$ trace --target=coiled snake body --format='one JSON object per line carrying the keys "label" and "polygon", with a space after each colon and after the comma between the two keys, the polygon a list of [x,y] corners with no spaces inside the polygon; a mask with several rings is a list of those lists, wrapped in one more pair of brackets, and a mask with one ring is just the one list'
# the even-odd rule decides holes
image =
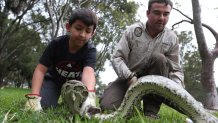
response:
{"label": "coiled snake body", "polygon": [[165,77],[154,75],[147,75],[149,76],[144,76],[138,79],[136,83],[132,84],[128,89],[122,102],[120,106],[116,111],[109,114],[97,114],[93,117],[95,117],[102,120],[109,119],[116,117],[116,116],[125,117],[129,116],[132,112],[134,107],[134,105],[136,105],[138,101],[140,101],[143,96],[147,94],[155,94],[163,97],[168,100],[169,100],[186,115],[191,118],[194,122],[199,123],[218,123],[218,118],[217,118],[202,107],[199,102],[194,99],[185,89],[171,80]]}

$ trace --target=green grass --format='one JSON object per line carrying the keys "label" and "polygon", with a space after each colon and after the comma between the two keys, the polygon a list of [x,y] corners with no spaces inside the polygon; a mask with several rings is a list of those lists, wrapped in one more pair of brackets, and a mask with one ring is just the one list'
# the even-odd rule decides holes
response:
{"label": "green grass", "polygon": [[130,119],[119,118],[115,118],[110,120],[104,121],[100,121],[97,119],[88,119],[82,118],[79,116],[72,116],[69,112],[65,106],[59,106],[58,108],[45,110],[41,113],[25,111],[24,112],[23,108],[26,101],[26,98],[23,96],[31,91],[27,89],[7,88],[3,88],[5,89],[0,89],[0,122],[15,123],[13,122],[24,123],[82,123],[134,123],[184,123],[186,116],[183,115],[174,110],[167,106],[164,105],[163,104],[159,113],[160,115],[160,119],[156,120],[149,119],[143,116],[143,114],[137,110],[136,111]]}

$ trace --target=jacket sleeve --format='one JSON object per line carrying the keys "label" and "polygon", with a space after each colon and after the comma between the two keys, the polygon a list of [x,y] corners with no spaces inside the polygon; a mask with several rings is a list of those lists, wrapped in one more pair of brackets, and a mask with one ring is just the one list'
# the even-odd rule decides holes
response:
{"label": "jacket sleeve", "polygon": [[180,64],[179,57],[180,57],[179,52],[179,42],[177,36],[176,39],[176,43],[172,47],[168,53],[166,53],[166,55],[168,62],[170,66],[169,78],[171,79],[185,88],[184,79],[184,75]]}
{"label": "jacket sleeve", "polygon": [[119,41],[116,47],[115,48],[112,58],[112,65],[115,71],[119,78],[126,79],[128,79],[132,72],[130,70],[127,65],[128,60],[128,56],[130,52],[131,48],[130,50],[130,44],[131,32],[130,34],[128,30],[126,30]]}

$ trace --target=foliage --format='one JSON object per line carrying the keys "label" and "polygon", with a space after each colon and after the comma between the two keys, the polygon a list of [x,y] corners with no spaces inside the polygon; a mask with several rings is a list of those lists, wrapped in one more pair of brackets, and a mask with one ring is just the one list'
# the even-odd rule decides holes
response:
{"label": "foliage", "polygon": [[0,65],[5,67],[2,67],[1,72],[5,74],[4,76],[4,80],[7,81],[17,81],[30,80],[34,69],[34,67],[38,60],[39,56],[40,55],[42,51],[43,45],[40,41],[40,38],[38,34],[34,31],[25,27],[22,27],[14,33],[10,38],[8,38],[7,42],[2,50],[2,54],[5,58],[6,59],[1,59],[1,63]]}
{"label": "foliage", "polygon": [[[86,0],[82,1],[69,0],[59,1],[61,0],[50,1],[28,0],[27,1],[19,0],[14,1],[10,0],[0,1],[0,32],[5,35],[0,36],[1,41],[0,44],[0,49],[6,49],[4,50],[0,50],[0,58],[4,58],[5,60],[0,59],[0,81],[8,82],[9,80],[18,81],[24,81],[25,79],[28,81],[31,74],[38,58],[44,47],[46,45],[55,37],[61,35],[66,34],[65,27],[65,22],[74,8],[88,8],[96,12],[99,19],[99,23],[97,29],[97,35],[95,35],[92,41],[96,47],[98,47],[97,63],[95,71],[98,79],[99,75],[99,71],[104,71],[104,62],[109,59],[113,49],[115,42],[117,42],[120,37],[123,30],[130,24],[136,21],[135,16],[137,11],[138,5],[133,2],[128,2],[125,0],[116,0],[110,1],[96,0],[90,1]],[[16,50],[11,55],[12,58],[20,56],[20,58],[15,61],[5,58],[5,54],[9,53],[6,51],[11,51],[12,47],[9,49],[8,45],[13,46],[20,46],[20,52]],[[17,66],[14,71],[7,68],[11,65]],[[98,80],[98,85],[103,88],[103,85]],[[32,41],[36,41],[41,40],[43,44],[39,42],[35,43]],[[28,34],[31,37],[26,37],[26,36],[28,32],[34,34]],[[36,48],[26,48],[30,46],[34,47]],[[15,41],[18,44],[14,44]],[[32,51],[34,54],[31,55]],[[25,76],[23,75],[25,72]]]}
{"label": "foliage", "polygon": [[25,14],[28,12],[37,1],[36,0],[16,1],[7,0],[3,1],[0,1],[0,56],[0,85],[1,87],[4,80],[5,84],[9,81],[14,81],[22,79],[23,80],[29,80],[33,70],[33,65],[36,64],[37,53],[40,53],[40,49],[43,45],[41,44],[39,35],[36,31],[28,27],[28,26],[23,19]]}
{"label": "foliage", "polygon": [[[87,123],[100,123],[104,121],[100,121],[96,119],[91,119],[91,120],[83,118],[77,115],[76,116],[72,116],[69,112],[66,107],[62,105],[57,108],[53,109],[49,109],[45,110],[41,113],[36,113],[22,110],[26,100],[24,96],[24,94],[25,94],[31,91],[26,89],[5,88],[0,90],[0,100],[1,98],[0,105],[1,105],[0,110],[0,121],[1,123],[4,119],[4,122],[12,122],[33,123],[42,123],[46,122],[63,123],[71,123],[73,122],[78,123],[82,122]],[[131,116],[133,117],[129,119],[121,118],[115,118],[105,121],[104,122],[105,123],[136,123],[134,122],[141,123],[184,123],[186,116],[185,116],[170,108],[165,105],[162,105],[160,112],[159,112],[161,116],[158,120],[149,119],[143,116],[142,112],[137,112]]]}
{"label": "foliage", "polygon": [[185,31],[181,31],[183,32],[177,33],[177,35],[181,44],[181,50],[180,54],[182,59],[182,64],[184,72],[184,80],[186,88],[186,89],[193,97],[199,101],[203,101],[203,91],[202,86],[200,82],[201,76],[201,61],[199,53],[197,47],[191,42],[192,40],[192,33],[191,31],[187,32]]}
{"label": "foliage", "polygon": [[[104,71],[103,65],[104,66],[105,59],[109,59],[115,44],[121,36],[122,31],[130,24],[131,24],[136,21],[135,17],[137,10],[138,5],[133,2],[129,2],[129,3],[124,0],[103,1],[95,0],[91,1],[85,0],[87,1],[74,1],[56,2],[48,3],[50,2],[45,2],[41,3],[46,6],[45,7],[45,12],[47,12],[44,17],[41,17],[41,12],[36,13],[35,17],[39,17],[44,18],[44,21],[42,19],[40,24],[45,35],[44,34],[44,39],[46,39],[46,41],[51,41],[51,38],[58,36],[58,34],[64,34],[66,30],[62,27],[65,27],[63,21],[66,21],[66,20],[70,15],[73,9],[80,8],[88,8],[96,12],[99,19],[98,28],[97,26],[96,34],[92,40],[92,41],[97,48],[98,46],[97,64],[95,69],[97,77],[98,77],[100,71]],[[56,26],[60,26],[59,30],[55,29],[59,32],[55,35],[51,35],[51,33],[49,38],[45,36],[49,34],[45,31],[48,29],[53,32],[55,31],[52,31],[55,25]],[[45,5],[52,4],[51,5],[56,9],[50,10],[52,9]],[[47,21],[48,19],[50,24],[43,24],[45,23],[43,22],[47,23],[46,19]],[[68,10],[63,11],[64,8]],[[55,13],[55,11],[57,11],[60,13]],[[53,14],[55,17],[49,15]],[[59,18],[62,21],[58,21]],[[57,20],[57,21],[54,22],[53,20]],[[45,16],[48,15],[50,16]]]}
{"label": "foliage", "polygon": [[[204,106],[209,109],[212,109],[217,110],[218,108],[218,98],[216,86],[214,78],[214,62],[215,60],[218,56],[218,34],[216,30],[215,30],[210,26],[204,23],[202,23],[201,12],[201,7],[199,0],[192,0],[192,8],[193,18],[190,17],[185,14],[181,11],[177,9],[174,8],[174,10],[178,11],[181,15],[183,15],[186,19],[181,20],[173,25],[172,27],[174,28],[174,26],[180,24],[184,22],[189,22],[187,23],[193,24],[195,32],[196,40],[197,40],[198,50],[201,61],[201,68],[202,66],[201,73],[201,78],[200,80],[204,91],[203,96],[204,94]],[[205,37],[204,31],[203,28],[205,28],[209,30],[209,31],[214,37],[216,41],[216,43],[212,49],[209,49],[207,42],[208,42]]]}
{"label": "foliage", "polygon": [[78,1],[67,0],[63,1],[41,1],[37,4],[35,6],[32,11],[30,21],[39,23],[32,23],[32,27],[39,30],[40,29],[39,33],[43,36],[42,39],[47,42],[50,42],[52,38],[56,37],[60,35],[66,34],[65,27],[65,23],[64,23],[71,14],[72,11],[77,8],[88,8],[96,12],[99,19],[98,28],[97,26],[96,34],[92,40],[95,46],[98,47],[98,55],[97,62],[98,60],[97,66],[95,70],[98,76],[99,71],[104,71],[103,65],[106,59],[110,59],[110,55],[113,49],[114,43],[117,42],[120,37],[123,30],[129,25],[136,21],[135,16],[137,11],[138,5],[133,2],[127,2],[124,0],[102,1],[97,0],[89,1],[88,0],[82,1]]}
{"label": "foliage", "polygon": [[[114,48],[114,46],[118,41],[121,36],[122,31],[129,25],[136,21],[135,17],[137,10],[138,5],[134,3],[128,3],[124,1],[126,0],[115,0],[113,1],[101,2],[96,6],[98,15],[100,15],[99,20],[99,25],[97,29],[97,34],[94,38],[93,41],[96,46],[101,46],[101,47],[98,53],[97,62],[98,60],[96,69],[97,77],[99,77],[99,75],[100,71],[104,71],[104,64],[106,60],[110,60],[111,55]],[[104,89],[104,85],[102,85],[102,82],[98,81],[97,83],[99,86],[98,90],[100,91],[100,89]]]}

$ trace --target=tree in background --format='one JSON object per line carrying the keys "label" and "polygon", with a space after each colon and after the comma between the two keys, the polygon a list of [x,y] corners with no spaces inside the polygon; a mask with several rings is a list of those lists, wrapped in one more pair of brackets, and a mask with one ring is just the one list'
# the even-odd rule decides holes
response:
{"label": "tree in background", "polygon": [[[10,76],[11,76],[13,72],[18,74],[21,69],[18,64],[27,63],[31,63],[28,58],[24,59],[24,56],[28,54],[25,52],[38,51],[38,44],[40,44],[39,36],[35,30],[29,29],[27,25],[24,20],[24,16],[32,9],[33,5],[37,3],[39,1],[35,0],[3,0],[5,1],[0,1],[0,87],[3,86],[4,82],[7,84],[9,78],[11,80]],[[25,77],[28,73],[26,73],[21,76]],[[30,67],[29,69],[29,73],[31,73],[32,71]],[[31,57],[34,57],[34,54],[32,54]]]}
{"label": "tree in background", "polygon": [[184,71],[184,75],[185,89],[197,100],[201,102],[203,101],[203,96],[204,94],[202,86],[200,82],[202,65],[201,64],[201,59],[198,50],[196,46],[192,44],[193,38],[192,38],[193,36],[191,31],[187,32],[185,31],[183,31],[179,33],[176,32],[177,35],[179,39],[181,47],[180,55],[182,59],[181,58],[181,63]]}
{"label": "tree in background", "polygon": [[[33,30],[26,28],[22,27],[24,28],[21,28],[15,33],[13,35],[8,41],[11,42],[11,43],[7,45],[7,51],[14,51],[13,55],[12,55],[7,59],[7,63],[4,64],[7,66],[7,72],[6,70],[7,76],[4,77],[5,81],[14,82],[15,82],[16,87],[20,87],[25,82],[30,82],[32,77],[32,74],[36,65],[38,61],[39,57],[44,49],[45,46],[41,41],[38,33]],[[13,49],[16,47],[19,46],[16,50]]]}
{"label": "tree in background", "polygon": [[[200,79],[204,92],[204,104],[205,108],[211,109],[218,110],[218,98],[215,81],[214,78],[214,62],[215,60],[218,56],[218,34],[213,28],[208,25],[202,23],[201,20],[201,8],[199,2],[199,0],[192,0],[193,18],[193,19],[189,17],[177,9],[173,8],[176,10],[186,17],[187,19],[188,20],[183,20],[179,22],[172,26],[174,27],[174,26],[183,22],[187,22],[194,25],[194,28],[196,36],[198,47],[199,54],[200,54],[202,70],[201,68],[201,79]],[[206,41],[204,33],[203,31],[203,27],[204,27],[210,31],[213,35],[216,40],[216,44],[215,44],[213,49],[209,50],[207,43],[206,44],[207,40]]]}
{"label": "tree in background", "polygon": [[[118,40],[121,35],[121,32],[130,24],[136,21],[135,17],[137,10],[138,5],[133,2],[128,2],[128,4],[126,0],[115,0],[111,1],[99,0],[85,0],[81,1],[77,0],[48,0],[44,1],[36,0],[5,0],[0,2],[0,30],[1,34],[0,41],[0,83],[14,80],[19,80],[19,76],[25,73],[32,75],[32,70],[25,68],[34,68],[33,66],[37,63],[39,55],[29,55],[33,50],[40,54],[42,51],[44,46],[43,44],[47,45],[53,38],[66,33],[65,30],[65,22],[68,17],[73,9],[80,8],[89,8],[96,12],[99,18],[99,24],[97,28],[97,34],[92,41],[98,49],[97,62],[96,70],[95,68],[97,78],[99,78],[99,72],[104,70],[104,62],[109,59],[114,45]],[[20,42],[15,46],[19,47],[22,52],[17,50],[9,50],[7,44],[12,44],[18,40],[18,33],[24,39],[19,39]],[[42,44],[39,43],[39,49],[26,49],[27,46],[33,46],[32,42],[41,39]],[[25,32],[26,31],[30,30],[41,37],[36,39],[32,34],[26,37],[21,27],[26,28]],[[10,52],[13,51],[10,56],[13,57],[18,57],[13,53],[17,53],[20,57],[19,62],[13,62],[13,59],[9,60],[6,56]],[[17,67],[15,72],[15,68],[12,70],[8,69],[8,66],[12,65]],[[97,83],[99,88],[104,89],[102,84],[99,80]],[[25,48],[20,46],[21,45],[26,46]],[[13,35],[15,32],[17,35]],[[21,56],[25,53],[25,56]],[[33,58],[27,58],[31,56]]]}
{"label": "tree in background", "polygon": [[[42,35],[42,39],[48,43],[52,40],[51,39],[60,35],[66,34],[65,27],[65,22],[70,15],[72,11],[77,8],[88,8],[96,12],[98,17],[99,17],[99,21],[96,34],[93,38],[92,41],[97,48],[98,49],[97,62],[96,68],[95,68],[97,80],[97,93],[101,93],[105,87],[103,83],[99,81],[99,73],[104,70],[104,64],[106,60],[110,60],[110,56],[114,47],[114,45],[120,37],[122,32],[126,27],[132,23],[137,21],[135,18],[137,10],[138,5],[133,2],[126,2],[126,0],[115,0],[111,1],[99,0],[91,0],[93,1],[85,0],[81,1],[75,0],[58,0],[52,1],[47,0],[45,1],[40,1],[36,6],[35,4],[34,10],[31,14],[31,20],[34,22],[40,22],[32,24],[33,28],[38,28],[38,32]],[[40,13],[44,13],[43,15]]]}

